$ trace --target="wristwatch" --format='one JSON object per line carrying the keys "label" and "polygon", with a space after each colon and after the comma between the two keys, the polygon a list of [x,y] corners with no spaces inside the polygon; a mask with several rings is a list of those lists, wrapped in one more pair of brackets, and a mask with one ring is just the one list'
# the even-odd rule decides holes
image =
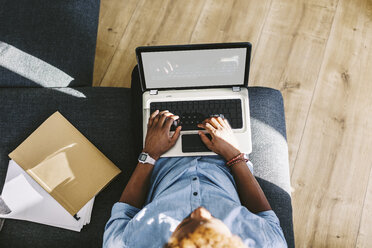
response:
{"label": "wristwatch", "polygon": [[156,161],[156,160],[151,157],[148,153],[143,152],[139,155],[138,160],[139,162],[144,164],[147,163],[154,165],[155,165]]}

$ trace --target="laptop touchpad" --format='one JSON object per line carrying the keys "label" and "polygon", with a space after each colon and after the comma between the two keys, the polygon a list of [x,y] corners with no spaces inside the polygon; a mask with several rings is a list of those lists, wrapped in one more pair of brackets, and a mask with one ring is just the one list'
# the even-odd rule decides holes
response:
{"label": "laptop touchpad", "polygon": [[[210,151],[205,145],[202,141],[199,135],[200,134],[185,134],[181,136],[182,140],[182,152],[186,153],[193,152],[210,152]],[[210,133],[205,135],[210,139],[211,139]]]}

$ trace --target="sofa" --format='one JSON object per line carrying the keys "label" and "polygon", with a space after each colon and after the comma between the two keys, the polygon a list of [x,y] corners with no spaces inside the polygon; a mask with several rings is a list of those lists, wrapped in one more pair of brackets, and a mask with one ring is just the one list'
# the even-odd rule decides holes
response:
{"label": "sofa", "polygon": [[[141,99],[138,72],[136,66],[132,73],[132,88],[92,87],[92,80],[100,1],[96,0],[84,1],[79,0],[71,1],[22,0],[17,1],[3,0],[0,10],[0,95],[0,191],[3,187],[9,161],[8,154],[20,144],[37,127],[57,109],[101,151],[122,170],[121,174],[96,196],[90,224],[84,227],[80,233],[24,221],[7,219],[0,221],[0,247],[77,247],[101,247],[105,223],[109,219],[112,205],[118,200],[135,167],[138,154],[141,147],[141,114]],[[259,87],[249,87],[249,92],[253,151],[250,158],[254,166],[254,173],[275,212],[279,218],[289,247],[294,247],[294,242],[287,145],[282,93],[274,89]]]}

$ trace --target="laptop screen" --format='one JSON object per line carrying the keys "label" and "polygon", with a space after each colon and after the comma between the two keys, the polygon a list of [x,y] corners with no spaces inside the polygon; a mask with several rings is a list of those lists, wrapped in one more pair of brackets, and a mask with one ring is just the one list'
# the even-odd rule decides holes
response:
{"label": "laptop screen", "polygon": [[148,89],[177,88],[185,88],[223,86],[231,86],[244,85],[245,74],[247,67],[247,47],[239,48],[225,48],[186,50],[164,51],[143,51],[140,53],[142,64],[143,75],[147,90]]}

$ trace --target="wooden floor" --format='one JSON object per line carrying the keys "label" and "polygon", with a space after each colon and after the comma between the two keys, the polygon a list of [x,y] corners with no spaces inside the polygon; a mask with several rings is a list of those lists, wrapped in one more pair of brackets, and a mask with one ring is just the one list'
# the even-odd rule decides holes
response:
{"label": "wooden floor", "polygon": [[130,87],[130,71],[136,63],[134,49],[141,45],[244,41],[250,41],[253,45],[253,53],[249,84],[253,86],[265,86],[279,89],[284,97],[287,126],[294,214],[295,237],[297,247],[372,247],[372,37],[372,0],[168,0],[101,0],[101,7],[94,76],[94,86]]}

